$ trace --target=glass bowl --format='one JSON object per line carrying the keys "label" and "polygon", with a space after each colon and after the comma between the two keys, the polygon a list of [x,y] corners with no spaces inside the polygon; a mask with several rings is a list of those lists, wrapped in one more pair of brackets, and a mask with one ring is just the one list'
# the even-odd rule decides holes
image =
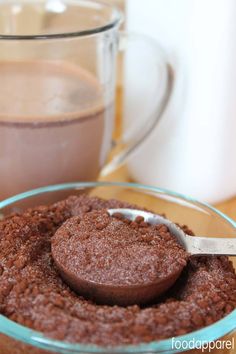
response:
{"label": "glass bowl", "polygon": [[[81,193],[86,193],[93,196],[98,196],[106,199],[113,198],[137,204],[150,209],[158,213],[165,213],[169,219],[183,224],[187,224],[197,235],[212,237],[236,237],[236,222],[232,220],[221,212],[206,204],[197,201],[189,197],[165,190],[153,187],[138,184],[126,183],[88,182],[84,183],[75,183],[56,185],[37,189],[17,195],[1,202],[0,203],[0,215],[3,216],[13,212],[20,211],[32,206],[36,206],[40,204],[47,204],[65,198],[69,195],[77,195]],[[200,343],[211,342],[220,339],[222,341],[227,339],[233,342],[232,338],[236,327],[236,310],[235,310],[221,320],[200,330],[181,336],[175,338],[175,344],[178,340],[178,346],[174,345],[172,338],[139,345],[131,345],[108,348],[92,345],[71,344],[62,341],[58,341],[48,338],[41,333],[20,325],[10,320],[3,316],[0,316],[0,354],[42,354],[54,352],[67,354],[72,353],[176,353],[185,351]],[[235,351],[225,350],[221,350],[220,353],[235,353]],[[219,353],[218,349],[217,351],[212,350],[211,353]],[[191,354],[199,351],[195,349]]]}

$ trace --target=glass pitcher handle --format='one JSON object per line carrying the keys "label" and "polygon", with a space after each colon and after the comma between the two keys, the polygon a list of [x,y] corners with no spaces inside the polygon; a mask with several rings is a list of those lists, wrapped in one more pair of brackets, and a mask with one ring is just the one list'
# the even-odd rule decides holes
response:
{"label": "glass pitcher handle", "polygon": [[[123,56],[122,60],[123,76],[123,89],[126,99],[122,120],[128,121],[129,128],[125,129],[121,137],[113,140],[113,147],[112,158],[101,171],[101,176],[106,176],[124,163],[129,156],[134,153],[137,149],[148,137],[156,126],[163,115],[170,98],[173,84],[172,71],[165,54],[156,41],[148,36],[132,33],[120,32],[119,37],[119,50]],[[136,107],[132,106],[132,101],[136,101]],[[137,107],[138,100],[140,107]]]}

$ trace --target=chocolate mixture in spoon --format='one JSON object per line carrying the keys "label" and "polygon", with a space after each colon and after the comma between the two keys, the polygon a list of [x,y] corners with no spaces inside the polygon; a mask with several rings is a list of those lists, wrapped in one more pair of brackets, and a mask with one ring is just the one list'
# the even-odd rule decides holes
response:
{"label": "chocolate mixture in spoon", "polygon": [[52,252],[53,258],[64,280],[78,293],[99,303],[120,305],[143,304],[149,302],[168,289],[177,279],[186,263],[187,253],[178,243],[176,239],[169,231],[165,225],[152,225],[145,223],[143,218],[138,216],[133,223],[119,215],[115,217],[110,216],[106,210],[99,210],[78,217],[74,217],[65,222],[57,231],[52,239]]}

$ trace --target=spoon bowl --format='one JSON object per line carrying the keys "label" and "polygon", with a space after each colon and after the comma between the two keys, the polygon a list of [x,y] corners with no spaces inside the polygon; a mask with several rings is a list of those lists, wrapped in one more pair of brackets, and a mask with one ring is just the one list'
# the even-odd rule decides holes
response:
{"label": "spoon bowl", "polygon": [[56,265],[64,281],[77,293],[96,302],[97,304],[110,305],[127,306],[138,305],[142,305],[147,304],[153,301],[159,296],[169,289],[176,281],[182,271],[182,269],[172,274],[164,279],[154,282],[145,284],[127,285],[117,285],[103,284],[95,282],[80,278],[71,273],[69,275],[68,271],[64,272],[64,269],[60,267],[60,263]]}

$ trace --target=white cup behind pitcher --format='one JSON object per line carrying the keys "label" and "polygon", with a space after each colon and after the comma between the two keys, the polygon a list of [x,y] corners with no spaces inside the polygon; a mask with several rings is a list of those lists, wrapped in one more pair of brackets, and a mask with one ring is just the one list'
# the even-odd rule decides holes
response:
{"label": "white cup behind pitcher", "polygon": [[[128,162],[128,167],[131,177],[139,182],[173,190],[191,195],[199,199],[211,202],[216,202],[234,196],[236,192],[236,166],[235,162],[236,144],[236,70],[235,66],[236,58],[236,48],[235,44],[236,26],[235,18],[236,4],[235,0],[195,0],[191,1],[183,0],[176,2],[172,0],[151,0],[144,6],[141,0],[128,0],[127,15],[127,29],[132,30],[139,30],[157,39],[167,51],[174,71],[175,85],[170,103],[164,115],[149,137]],[[148,112],[149,106],[146,96],[156,97],[151,87],[146,84],[146,95],[143,99],[142,93],[136,89],[132,91],[138,81],[132,73],[132,60],[134,65],[138,65],[135,54],[129,53],[129,60],[126,61],[125,82],[126,91],[124,116],[128,127],[134,116],[137,125],[143,121],[143,112]]]}

